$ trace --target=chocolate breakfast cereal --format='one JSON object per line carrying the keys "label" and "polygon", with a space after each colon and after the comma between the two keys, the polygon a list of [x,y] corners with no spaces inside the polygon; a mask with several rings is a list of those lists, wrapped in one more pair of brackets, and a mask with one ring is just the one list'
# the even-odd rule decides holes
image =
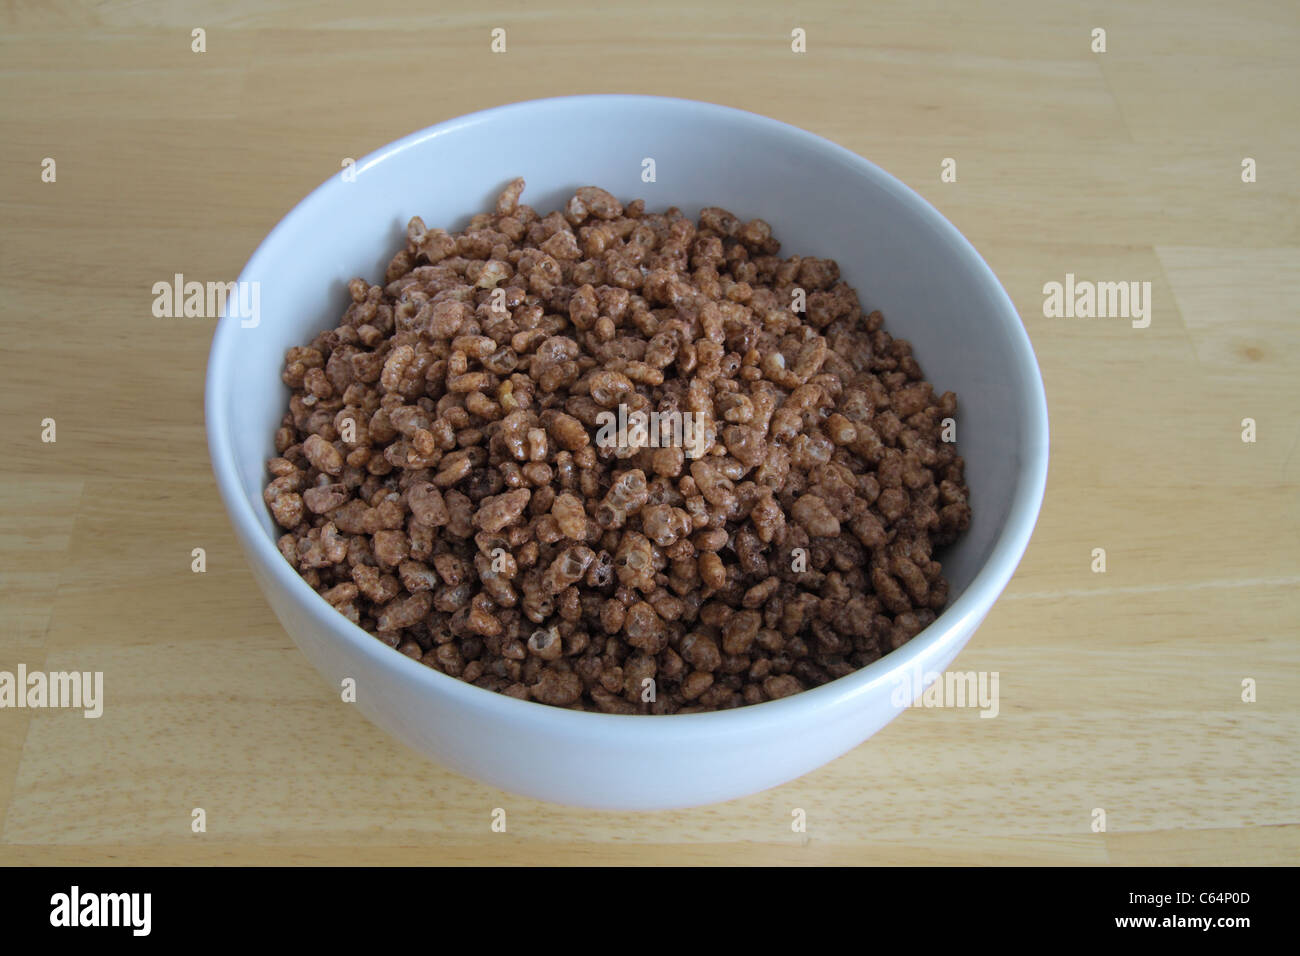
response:
{"label": "chocolate breakfast cereal", "polygon": [[460,234],[431,229],[415,217],[380,286],[354,278],[342,323],[287,353],[283,379],[292,391],[265,492],[285,559],[339,612],[400,652],[449,675],[515,697],[571,708],[626,714],[670,714],[729,708],[784,697],[844,676],[902,645],[934,620],[948,595],[935,550],[954,541],[971,521],[962,459],[940,433],[957,408],[953,393],[935,394],[904,340],[890,338],[879,311],[865,315],[834,260],[780,255],[769,224],[706,207],[695,224],[675,208],[653,215],[596,187],[579,188],[563,209],[543,216],[518,201],[525,183],[518,178]]}

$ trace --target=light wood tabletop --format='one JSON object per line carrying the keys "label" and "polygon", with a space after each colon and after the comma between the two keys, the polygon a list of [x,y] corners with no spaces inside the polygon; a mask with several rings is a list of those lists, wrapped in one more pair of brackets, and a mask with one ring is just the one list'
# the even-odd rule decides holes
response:
{"label": "light wood tabletop", "polygon": [[[71,709],[0,708],[0,863],[1295,863],[1300,856],[1300,647],[1300,382],[1300,233],[1297,229],[1300,9],[1291,2],[1069,3],[846,2],[616,5],[273,2],[8,5],[0,13],[0,382],[5,455],[0,460],[0,671],[103,671],[104,716],[94,721]],[[154,318],[152,285],[175,275],[231,281],[269,228],[340,165],[416,129],[480,108],[542,96],[599,92],[657,93],[729,104],[798,125],[867,157],[922,193],[976,245],[1016,302],[1043,368],[1051,417],[1053,460],[1038,530],[1012,583],[953,667],[1000,674],[1000,714],[990,720],[972,708],[911,709],[857,750],[788,785],[719,806],[660,813],[605,813],[559,807],[507,794],[424,762],[368,723],[314,672],[270,612],[238,549],[210,475],[201,404],[212,320]],[[1150,322],[1045,315],[1045,284],[1075,280],[1150,283]],[[493,29],[505,29],[506,52],[491,52]],[[205,573],[191,571],[193,548],[205,549]]]}

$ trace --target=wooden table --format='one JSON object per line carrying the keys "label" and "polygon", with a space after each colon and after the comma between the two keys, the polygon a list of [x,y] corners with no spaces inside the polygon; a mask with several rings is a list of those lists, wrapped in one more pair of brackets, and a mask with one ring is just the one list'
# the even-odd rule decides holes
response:
{"label": "wooden table", "polygon": [[[1000,4],[989,14],[959,3],[803,4],[797,18],[769,0],[731,8],[668,0],[616,10],[512,2],[437,13],[430,5],[241,3],[200,18],[166,2],[9,10],[2,16],[0,353],[5,451],[0,469],[0,670],[103,670],[106,706],[98,721],[69,710],[0,709],[0,863],[208,862],[1295,863],[1300,841],[1297,771],[1300,478],[1297,179],[1300,14],[1293,3]],[[1053,454],[1047,497],[1035,537],[1015,579],[955,667],[1000,672],[1001,714],[986,721],[974,709],[911,710],[858,750],[787,786],[721,806],[658,814],[595,813],[532,802],[450,774],[401,749],[349,707],[311,669],[272,616],[239,555],[208,470],[201,399],[211,320],[154,318],[152,284],[174,276],[232,280],[259,240],[300,197],[354,158],[419,127],[502,102],[580,92],[649,92],[715,101],[790,121],[869,157],[929,198],[982,252],[1020,308],[1043,368],[1052,416]],[[1151,282],[1152,323],[1043,316],[1045,282],[1078,280]],[[492,28],[506,29],[506,53],[490,52]],[[791,52],[792,29],[806,30],[807,53]],[[193,808],[206,810],[206,833],[191,832]],[[940,181],[943,159],[956,159],[956,182]],[[508,810],[506,833],[490,828],[496,807]],[[792,832],[793,809],[806,810],[807,833]],[[196,547],[206,549],[206,573],[190,571]],[[1092,572],[1094,548],[1106,549],[1106,573]],[[1106,52],[1093,52],[1093,28],[1106,29]],[[56,442],[40,440],[45,418],[56,420]],[[206,53],[192,52],[194,28],[205,29]],[[42,182],[44,158],[55,159],[55,182]],[[1243,182],[1244,159],[1255,160],[1256,182]]]}

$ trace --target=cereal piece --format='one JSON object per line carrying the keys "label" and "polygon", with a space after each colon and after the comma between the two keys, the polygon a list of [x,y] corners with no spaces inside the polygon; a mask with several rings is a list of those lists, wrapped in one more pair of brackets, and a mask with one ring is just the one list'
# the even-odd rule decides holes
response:
{"label": "cereal piece", "polygon": [[422,620],[430,612],[432,601],[431,595],[426,592],[420,592],[402,600],[390,601],[376,619],[377,627],[381,630],[401,630],[412,626]]}
{"label": "cereal piece", "polygon": [[531,495],[531,490],[524,488],[489,497],[483,499],[473,519],[474,526],[488,532],[498,532],[519,518]]}
{"label": "cereal piece", "polygon": [[542,703],[563,706],[575,703],[583,695],[583,684],[576,674],[569,671],[560,671],[549,665],[543,670],[537,683],[528,688],[529,693],[533,699]]}
{"label": "cereal piece", "polygon": [[313,467],[330,475],[337,475],[341,472],[343,465],[343,458],[339,451],[331,444],[320,436],[314,434],[307,437],[302,446],[303,453]]}
{"label": "cereal piece", "polygon": [[587,516],[581,500],[572,494],[565,492],[556,497],[551,508],[551,513],[555,518],[557,526],[563,535],[574,540],[581,540],[585,537],[587,528]]}
{"label": "cereal piece", "polygon": [[839,534],[840,524],[822,498],[814,494],[805,494],[795,501],[791,510],[792,517],[812,535],[820,537],[831,537]]}
{"label": "cereal piece", "polygon": [[341,506],[348,498],[348,488],[340,482],[306,489],[301,496],[308,510],[315,514],[324,514]]}
{"label": "cereal piece", "polygon": [[404,588],[411,593],[434,590],[438,584],[438,578],[434,571],[422,562],[414,560],[405,560],[400,562],[399,571],[399,577]]}
{"label": "cereal piece", "polygon": [[301,523],[304,512],[304,498],[297,493],[289,492],[275,497],[271,504],[271,510],[277,524],[286,529],[293,529]]}

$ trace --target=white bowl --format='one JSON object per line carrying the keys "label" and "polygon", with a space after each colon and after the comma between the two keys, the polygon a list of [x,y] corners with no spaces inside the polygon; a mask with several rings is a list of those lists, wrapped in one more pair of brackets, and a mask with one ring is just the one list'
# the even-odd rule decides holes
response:
{"label": "white bowl", "polygon": [[[812,133],[751,113],[700,102],[654,97],[614,95],[566,97],[513,104],[454,119],[408,136],[358,162],[354,182],[337,173],[294,208],[256,249],[239,280],[260,283],[259,321],[230,312],[217,325],[208,366],[206,405],[208,441],[217,484],[255,577],[280,621],[307,658],[338,689],[344,677],[356,679],[357,705],[368,718],[419,752],[459,772],[514,792],[560,803],[600,808],[653,809],[705,804],[749,794],[795,778],[854,748],[902,710],[893,692],[903,674],[942,672],[971,636],[1012,576],[1032,533],[1044,490],[1048,456],[1048,419],[1040,371],[1016,310],[993,273],[963,236],[921,197],[870,162]],[[463,228],[471,215],[488,210],[501,186],[520,174],[528,181],[523,200],[543,213],[559,207],[577,186],[598,184],[625,201],[642,196],[653,212],[675,204],[691,217],[710,204],[771,224],[785,254],[833,257],[867,309],[880,308],[890,333],[910,340],[928,381],[959,396],[957,447],[966,460],[973,519],[969,532],[942,558],[951,602],[934,623],[901,648],[849,676],[787,698],[723,712],[666,716],[623,716],[571,711],[510,698],[446,676],[388,647],[334,611],[277,552],[275,527],[261,497],[275,432],[289,397],[280,377],[285,350],[338,323],[347,302],[346,281],[357,275],[376,280],[404,239],[407,220],[417,214],[431,227]],[[644,159],[654,159],[657,182],[642,182]]]}

